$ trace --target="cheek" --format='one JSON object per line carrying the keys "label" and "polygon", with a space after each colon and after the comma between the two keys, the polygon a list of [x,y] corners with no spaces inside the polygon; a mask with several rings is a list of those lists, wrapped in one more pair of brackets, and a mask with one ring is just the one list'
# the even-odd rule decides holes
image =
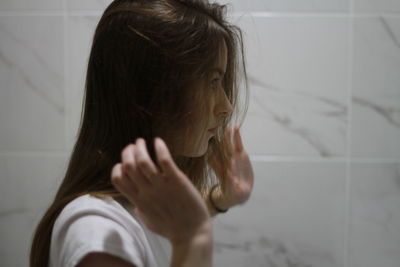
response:
{"label": "cheek", "polygon": [[212,114],[213,115],[215,108],[215,103],[216,105],[215,99],[215,95],[214,97],[213,95],[208,98],[206,108],[207,112],[203,112],[205,113],[204,116],[206,116],[207,119],[211,118]]}

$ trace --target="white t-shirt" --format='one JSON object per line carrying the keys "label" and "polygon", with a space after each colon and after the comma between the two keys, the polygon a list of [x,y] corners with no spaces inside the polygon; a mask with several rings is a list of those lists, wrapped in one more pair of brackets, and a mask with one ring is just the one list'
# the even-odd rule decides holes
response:
{"label": "white t-shirt", "polygon": [[53,229],[51,240],[49,263],[50,267],[74,267],[86,255],[91,252],[105,252],[123,259],[139,267],[166,267],[170,265],[172,253],[172,247],[169,240],[149,230],[136,214],[132,205],[117,201],[110,197],[104,198],[98,198],[87,194],[79,197],[67,204],[56,219]]}

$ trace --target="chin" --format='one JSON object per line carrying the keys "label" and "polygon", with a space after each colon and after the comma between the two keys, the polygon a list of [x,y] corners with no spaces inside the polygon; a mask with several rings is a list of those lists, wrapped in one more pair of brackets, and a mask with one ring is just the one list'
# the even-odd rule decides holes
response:
{"label": "chin", "polygon": [[191,151],[184,153],[184,155],[182,156],[189,157],[200,157],[204,156],[207,152],[209,148],[209,142],[206,142],[201,148],[196,150],[194,149]]}
{"label": "chin", "polygon": [[193,157],[193,158],[197,157],[201,157],[205,155],[206,153],[206,151],[202,152],[201,154],[201,152],[189,154],[190,155],[184,155],[188,157]]}
{"label": "chin", "polygon": [[190,157],[201,157],[205,155],[208,149],[208,147],[205,147],[205,148],[198,151],[193,152],[189,153],[187,153],[183,156]]}

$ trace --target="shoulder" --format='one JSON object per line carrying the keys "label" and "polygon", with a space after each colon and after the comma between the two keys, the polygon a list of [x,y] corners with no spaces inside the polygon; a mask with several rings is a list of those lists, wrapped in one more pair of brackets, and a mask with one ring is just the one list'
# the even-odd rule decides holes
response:
{"label": "shoulder", "polygon": [[119,257],[138,266],[142,266],[145,258],[145,234],[138,220],[119,203],[111,198],[101,198],[89,195],[84,195],[75,199],[66,205],[57,218],[54,224],[51,241],[50,257],[55,266],[73,266],[85,256],[92,252],[102,252]]}
{"label": "shoulder", "polygon": [[89,210],[98,211],[100,212],[105,210],[110,211],[122,211],[122,206],[116,201],[110,197],[98,197],[87,194],[81,196],[76,198],[67,204],[64,208],[60,214],[60,216],[72,213],[73,212],[87,211]]}
{"label": "shoulder", "polygon": [[63,224],[70,223],[84,217],[90,218],[107,219],[114,221],[120,224],[124,227],[129,227],[129,229],[140,229],[142,228],[136,216],[133,212],[128,212],[128,210],[122,206],[119,202],[110,197],[104,197],[102,198],[93,196],[86,194],[75,199],[66,205],[58,216],[55,222],[55,227]]}

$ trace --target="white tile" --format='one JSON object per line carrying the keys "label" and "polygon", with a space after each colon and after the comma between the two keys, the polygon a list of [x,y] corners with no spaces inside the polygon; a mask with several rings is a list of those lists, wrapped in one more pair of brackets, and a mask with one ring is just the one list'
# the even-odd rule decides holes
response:
{"label": "white tile", "polygon": [[33,233],[47,206],[48,207],[56,192],[65,172],[66,160],[66,156],[4,155],[0,155],[0,186],[1,190],[0,199],[0,254],[2,261],[2,266],[28,266],[28,255]]}
{"label": "white tile", "polygon": [[66,157],[51,155],[47,156],[35,155],[29,155],[23,156],[7,154],[0,156],[0,185],[1,190],[0,199],[0,211],[7,214],[18,213],[34,210],[34,209],[46,207],[56,192],[57,188],[65,173],[66,169]]}
{"label": "white tile", "polygon": [[67,80],[67,89],[68,105],[67,109],[68,125],[67,133],[68,135],[68,141],[67,145],[68,149],[71,149],[76,140],[82,111],[82,105],[85,88],[85,83],[88,61],[94,32],[100,17],[96,16],[70,16],[68,19],[68,44],[67,42],[68,49],[67,53],[68,57],[69,72],[69,76]]}
{"label": "white tile", "polygon": [[253,154],[269,154],[328,157],[345,155],[346,151],[348,81],[348,52],[349,48],[348,33],[348,20],[344,18],[279,18],[244,17],[231,20],[239,25],[244,33],[247,68],[250,80],[250,93],[251,97],[249,109],[243,130],[243,135],[249,152]]}
{"label": "white tile", "polygon": [[359,12],[377,13],[384,12],[400,12],[400,1],[396,0],[353,0],[354,2],[354,12],[358,13]]}
{"label": "white tile", "polygon": [[29,266],[29,254],[32,237],[34,226],[36,222],[33,218],[34,216],[32,212],[23,212],[19,213],[16,213],[5,216],[0,216],[0,233],[1,239],[0,243],[1,247],[0,252],[0,256],[2,260],[2,266],[6,266],[21,267]]}
{"label": "white tile", "polygon": [[253,162],[255,181],[253,192],[248,201],[242,205],[231,208],[226,214],[218,215],[214,220],[215,233],[214,260],[215,266],[233,266],[238,267],[257,266],[301,266],[336,267],[344,265],[343,257],[345,202],[345,163],[289,163]]}
{"label": "white tile", "polygon": [[0,3],[0,9],[1,11],[10,10],[61,10],[62,8],[62,0],[34,0],[36,1],[28,0],[1,0]]}
{"label": "white tile", "polygon": [[0,150],[13,150],[28,149],[51,150],[64,148],[65,137],[64,105],[63,52],[63,30],[62,17],[54,16],[6,16],[0,18],[0,78],[1,82],[0,89]]}
{"label": "white tile", "polygon": [[398,267],[400,262],[400,164],[386,164],[370,163],[372,164],[352,163],[351,217],[350,240],[350,248],[349,252],[350,260],[350,266],[355,267]]}
{"label": "white tile", "polygon": [[66,0],[67,2],[67,8],[69,8],[71,10],[103,10],[113,1],[109,0],[87,0],[83,1],[79,0]]}
{"label": "white tile", "polygon": [[317,1],[311,0],[254,0],[250,1],[236,0],[221,0],[216,2],[224,4],[229,4],[231,9],[235,12],[249,11],[264,12],[348,12],[349,8],[349,0],[321,0]]}
{"label": "white tile", "polygon": [[352,103],[353,101],[352,124],[352,153],[354,156],[373,157],[400,157],[400,19],[380,17],[378,18],[361,18],[355,19],[354,26],[354,67],[353,90]]}

